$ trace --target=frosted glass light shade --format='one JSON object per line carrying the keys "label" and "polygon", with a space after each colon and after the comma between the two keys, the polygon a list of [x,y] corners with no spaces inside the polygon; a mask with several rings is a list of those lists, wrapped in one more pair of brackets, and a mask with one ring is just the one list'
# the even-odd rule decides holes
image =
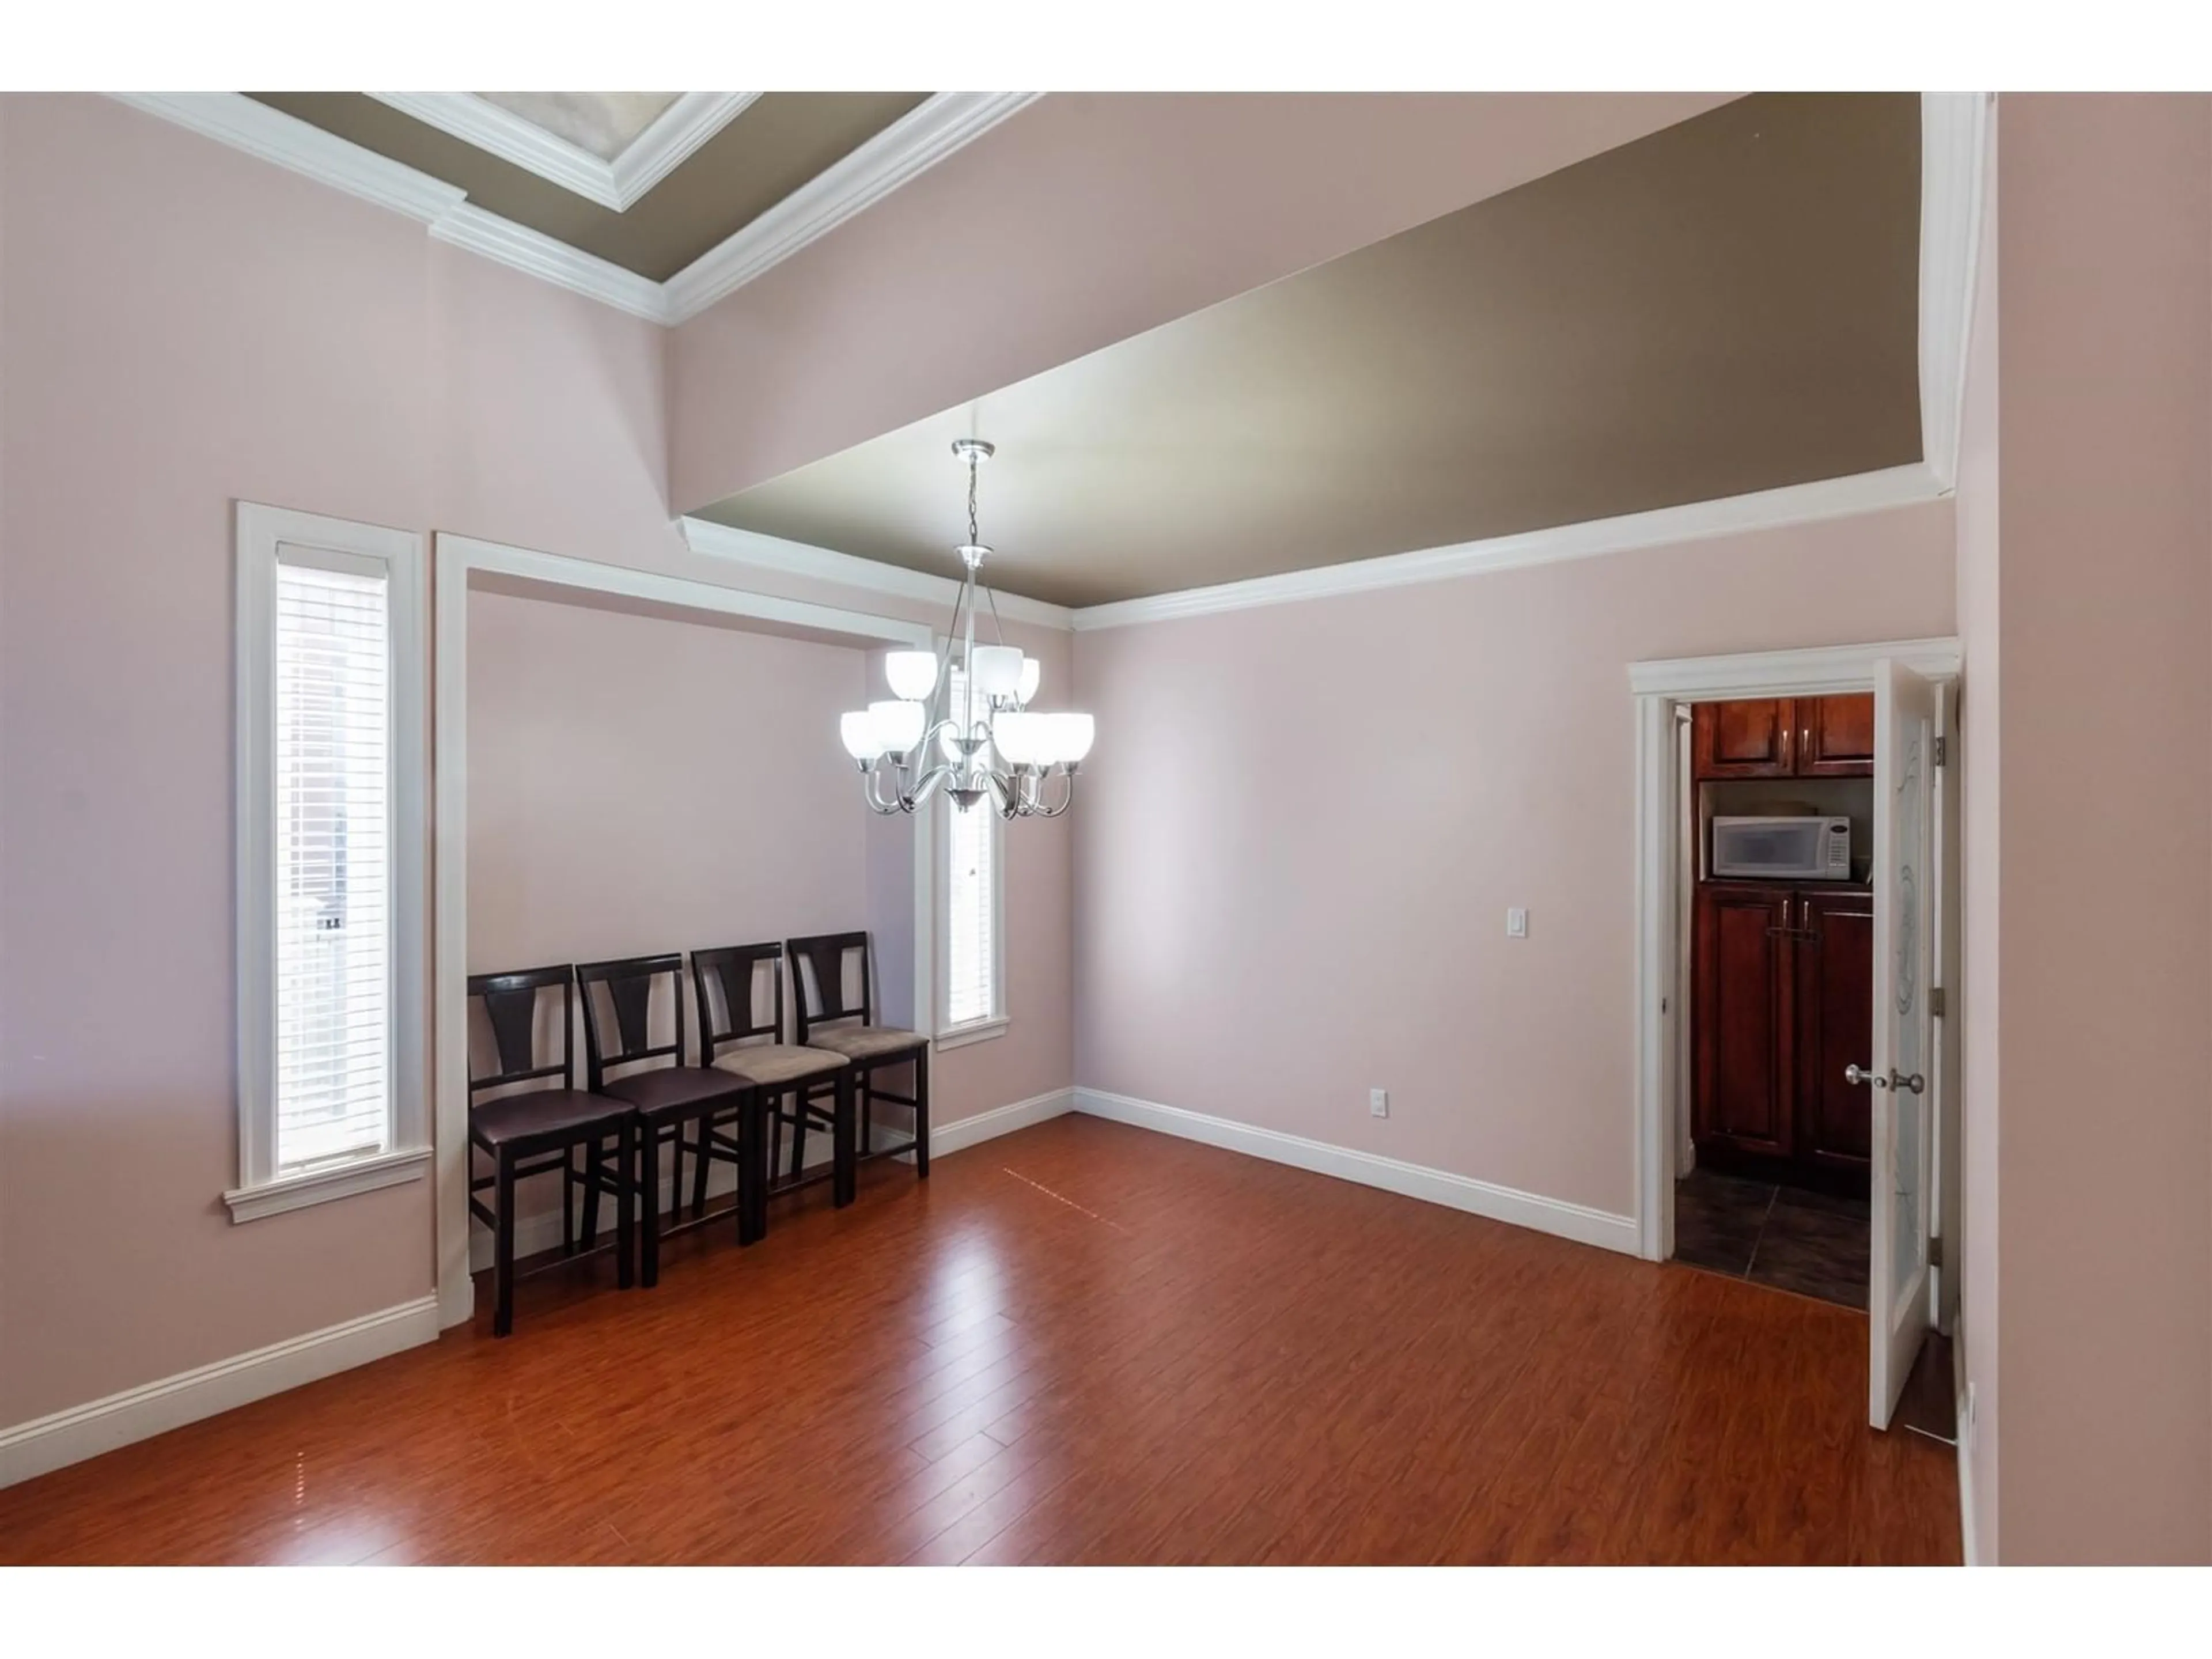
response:
{"label": "frosted glass light shade", "polygon": [[970,669],[974,685],[979,693],[992,697],[1014,697],[1020,684],[1024,658],[1018,648],[1004,646],[975,646],[971,654]]}
{"label": "frosted glass light shade", "polygon": [[934,687],[939,669],[934,652],[915,649],[890,651],[885,659],[886,678],[896,699],[920,702],[927,699]]}
{"label": "frosted glass light shade", "polygon": [[1079,763],[1087,757],[1095,738],[1095,721],[1091,714],[1080,713],[1057,713],[1046,717],[1054,724],[1049,741],[1054,761],[1070,763]]}
{"label": "frosted glass light shade", "polygon": [[1048,717],[1042,714],[1009,710],[999,714],[994,721],[994,740],[999,753],[1008,764],[1018,765],[1042,763],[1039,746],[1045,736],[1042,725]]}
{"label": "frosted glass light shade", "polygon": [[840,737],[849,756],[857,761],[865,762],[873,760],[883,752],[883,744],[876,738],[872,713],[865,710],[844,713],[840,720]]}
{"label": "frosted glass light shade", "polygon": [[872,738],[881,750],[903,754],[913,748],[922,737],[926,723],[926,709],[921,702],[911,700],[878,701],[868,705]]}
{"label": "frosted glass light shade", "polygon": [[1025,707],[1035,696],[1041,685],[1042,665],[1037,659],[1025,655],[1022,659],[1018,685],[1015,695],[1017,702]]}

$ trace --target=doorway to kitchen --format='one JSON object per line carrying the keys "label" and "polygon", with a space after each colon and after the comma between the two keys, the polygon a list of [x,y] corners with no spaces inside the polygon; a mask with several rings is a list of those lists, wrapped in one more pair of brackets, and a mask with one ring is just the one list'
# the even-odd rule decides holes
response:
{"label": "doorway to kitchen", "polygon": [[1638,1073],[1639,1233],[1642,1253],[1864,1309],[1869,1318],[1869,1420],[1887,1428],[1931,1328],[1948,1328],[1956,1306],[1957,1168],[1958,1031],[1944,1011],[1958,939],[1956,769],[1948,766],[1959,650],[1948,638],[1631,665],[1638,722]]}

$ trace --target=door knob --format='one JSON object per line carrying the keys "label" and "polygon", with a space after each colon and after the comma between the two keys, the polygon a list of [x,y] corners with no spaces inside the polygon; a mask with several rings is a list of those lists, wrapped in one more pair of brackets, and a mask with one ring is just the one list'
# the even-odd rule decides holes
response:
{"label": "door knob", "polygon": [[1922,1073],[1914,1073],[1908,1076],[1893,1070],[1887,1079],[1852,1063],[1845,1068],[1846,1081],[1853,1085],[1865,1084],[1875,1088],[1894,1088],[1917,1095],[1924,1092],[1925,1079]]}

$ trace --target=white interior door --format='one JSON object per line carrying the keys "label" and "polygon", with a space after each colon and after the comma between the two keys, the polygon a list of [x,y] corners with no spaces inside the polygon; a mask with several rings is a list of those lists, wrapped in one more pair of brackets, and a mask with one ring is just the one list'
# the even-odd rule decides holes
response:
{"label": "white interior door", "polygon": [[1930,1274],[1933,1029],[1929,995],[1933,957],[1932,778],[1939,710],[1935,684],[1885,659],[1875,665],[1876,744],[1874,832],[1874,1049],[1865,1079],[1872,1084],[1870,1340],[1870,1421],[1886,1429],[1930,1323]]}

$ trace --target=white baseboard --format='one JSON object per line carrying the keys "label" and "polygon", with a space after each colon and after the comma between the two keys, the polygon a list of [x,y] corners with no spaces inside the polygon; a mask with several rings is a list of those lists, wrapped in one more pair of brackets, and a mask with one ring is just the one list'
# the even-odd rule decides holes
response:
{"label": "white baseboard", "polygon": [[435,1340],[439,1331],[436,1297],[426,1297],[0,1431],[0,1488]]}
{"label": "white baseboard", "polygon": [[1632,1255],[1639,1253],[1638,1229],[1635,1219],[1486,1182],[1462,1176],[1116,1094],[1078,1087],[1074,1109],[1093,1115],[1200,1142]]}
{"label": "white baseboard", "polygon": [[1062,1115],[1074,1109],[1075,1090],[1063,1088],[946,1123],[933,1123],[930,1141],[932,1157],[939,1157]]}

